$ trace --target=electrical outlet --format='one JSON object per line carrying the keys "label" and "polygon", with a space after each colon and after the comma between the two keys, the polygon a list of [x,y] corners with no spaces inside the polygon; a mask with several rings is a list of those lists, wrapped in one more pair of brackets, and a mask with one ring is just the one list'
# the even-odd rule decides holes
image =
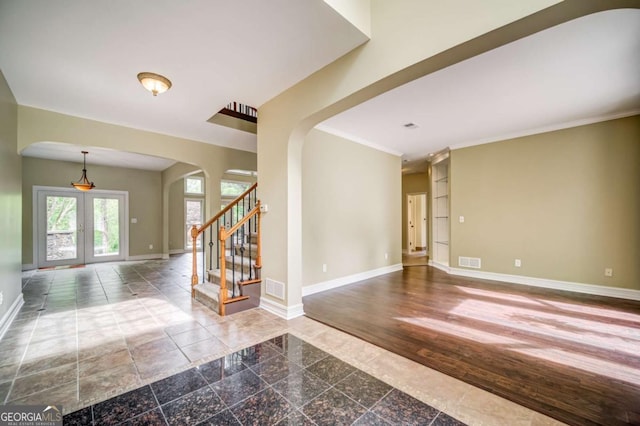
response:
{"label": "electrical outlet", "polygon": [[605,268],[604,276],[605,275],[607,277],[612,277],[613,275],[613,269],[611,268]]}
{"label": "electrical outlet", "polygon": [[153,244],[150,244],[149,247],[150,250],[154,249],[153,248]]}
{"label": "electrical outlet", "polygon": [[327,264],[323,264],[322,267],[322,272],[326,273],[327,271]]}
{"label": "electrical outlet", "polygon": [[385,256],[385,260],[389,259],[388,258],[388,253],[384,253],[386,254],[383,256]]}
{"label": "electrical outlet", "polygon": [[3,303],[3,292],[0,291],[0,305],[4,304]]}
{"label": "electrical outlet", "polygon": [[514,264],[515,267],[521,267],[522,263],[521,264],[521,259],[515,259]]}

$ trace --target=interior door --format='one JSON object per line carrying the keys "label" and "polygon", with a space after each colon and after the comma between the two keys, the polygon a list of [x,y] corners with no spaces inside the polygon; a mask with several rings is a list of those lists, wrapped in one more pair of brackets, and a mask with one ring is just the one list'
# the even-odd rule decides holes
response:
{"label": "interior door", "polygon": [[407,196],[407,215],[408,213],[407,221],[407,236],[408,252],[411,253],[416,250],[416,196],[411,194]]}
{"label": "interior door", "polygon": [[126,193],[113,191],[93,191],[86,193],[71,189],[37,188],[36,193],[36,224],[34,231],[36,237],[37,267],[50,267],[109,261],[125,260],[126,256],[125,238],[126,208]]}

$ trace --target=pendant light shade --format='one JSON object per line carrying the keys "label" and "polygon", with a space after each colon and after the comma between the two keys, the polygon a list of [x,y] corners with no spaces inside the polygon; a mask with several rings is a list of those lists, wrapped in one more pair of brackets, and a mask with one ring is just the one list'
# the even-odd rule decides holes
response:
{"label": "pendant light shade", "polygon": [[149,72],[142,72],[137,75],[137,77],[141,84],[155,96],[159,94],[163,93],[169,89],[172,85],[171,81],[167,78],[161,75]]}
{"label": "pendant light shade", "polygon": [[95,187],[94,183],[89,181],[87,177],[86,168],[86,157],[87,151],[81,151],[83,155],[83,166],[82,173],[81,177],[78,182],[72,182],[71,185],[75,188],[81,191],[89,191]]}

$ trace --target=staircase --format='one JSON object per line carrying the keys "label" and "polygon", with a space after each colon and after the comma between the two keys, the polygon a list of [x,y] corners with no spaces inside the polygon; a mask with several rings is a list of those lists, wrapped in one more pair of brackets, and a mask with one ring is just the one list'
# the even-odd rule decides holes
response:
{"label": "staircase", "polygon": [[[191,230],[193,245],[192,297],[217,312],[222,316],[246,310],[259,306],[261,291],[261,270],[260,201],[256,199],[257,182],[201,227],[194,226]],[[199,257],[197,251],[197,238],[202,238],[202,251]],[[203,272],[201,283],[198,276],[198,263]]]}

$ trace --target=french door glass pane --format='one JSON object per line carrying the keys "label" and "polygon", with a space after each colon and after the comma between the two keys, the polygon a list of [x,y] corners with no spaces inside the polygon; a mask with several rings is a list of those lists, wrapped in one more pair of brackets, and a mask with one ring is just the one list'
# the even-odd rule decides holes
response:
{"label": "french door glass pane", "polygon": [[119,200],[111,198],[94,198],[93,203],[94,231],[94,256],[109,256],[120,254],[119,237]]}
{"label": "french door glass pane", "polygon": [[74,197],[56,196],[46,196],[46,218],[47,228],[46,261],[52,261],[77,258],[77,199]]}

